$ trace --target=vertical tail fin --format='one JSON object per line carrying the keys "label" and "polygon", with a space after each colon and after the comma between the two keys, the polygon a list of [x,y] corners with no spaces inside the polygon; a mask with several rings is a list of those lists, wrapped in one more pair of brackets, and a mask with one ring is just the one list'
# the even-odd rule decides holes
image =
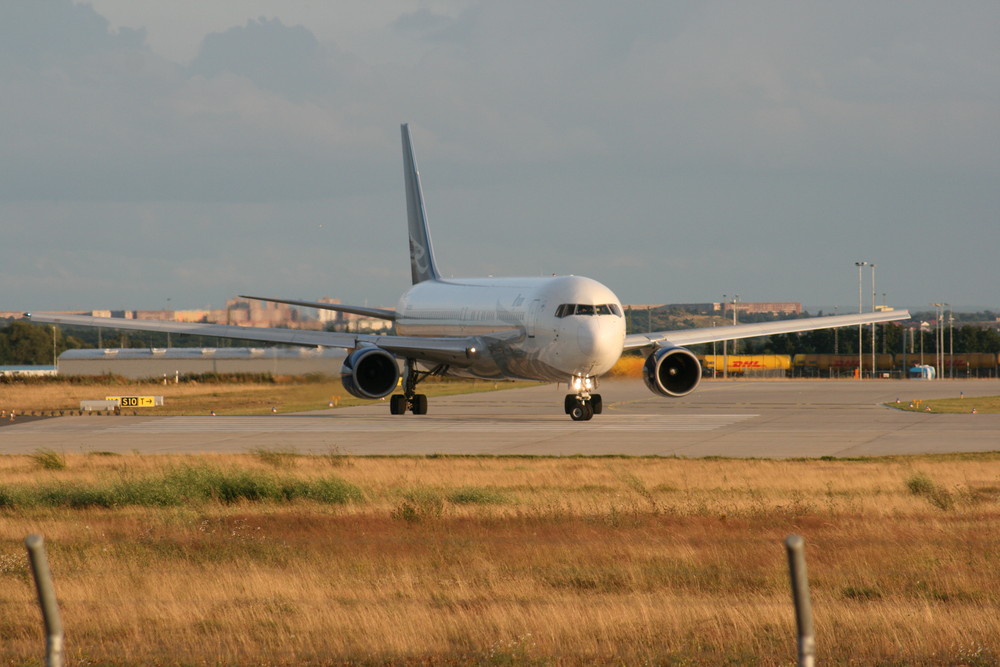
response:
{"label": "vertical tail fin", "polygon": [[437,280],[439,276],[434,257],[427,220],[419,174],[413,153],[408,124],[403,124],[401,128],[409,238],[409,245],[412,280],[413,284],[429,280]]}

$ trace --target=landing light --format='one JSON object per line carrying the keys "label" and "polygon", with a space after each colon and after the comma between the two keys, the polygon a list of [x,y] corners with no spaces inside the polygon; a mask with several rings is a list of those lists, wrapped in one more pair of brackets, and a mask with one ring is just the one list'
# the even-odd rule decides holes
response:
{"label": "landing light", "polygon": [[589,377],[574,376],[571,381],[572,390],[578,392],[584,390],[588,391],[593,388],[593,379]]}

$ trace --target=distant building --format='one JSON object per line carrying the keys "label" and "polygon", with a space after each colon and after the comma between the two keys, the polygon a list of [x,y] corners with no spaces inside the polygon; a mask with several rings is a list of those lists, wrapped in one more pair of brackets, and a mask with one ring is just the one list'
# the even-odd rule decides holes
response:
{"label": "distant building", "polygon": [[265,373],[294,376],[317,373],[338,377],[345,356],[344,351],[336,348],[318,348],[314,347],[286,348],[168,348],[82,349],[68,350],[59,356],[59,374],[64,375],[97,375],[114,374],[134,379],[161,378],[173,379],[178,375],[208,373]]}
{"label": "distant building", "polygon": [[[317,315],[318,319],[324,326],[331,323],[338,323],[342,318],[343,313],[333,310],[317,309]],[[337,298],[327,297],[323,297],[317,300],[321,303],[340,304],[341,300]]]}
{"label": "distant building", "polygon": [[[239,298],[227,300],[225,308],[217,309],[173,310],[83,310],[59,311],[59,314],[144,320],[156,320],[195,323],[210,323],[252,327],[275,327],[295,329],[374,332],[386,332],[392,328],[392,320],[379,319],[331,310],[298,307],[286,304]],[[0,312],[0,318],[19,319],[23,317],[23,312]],[[317,300],[321,303],[340,304],[340,298],[323,297]]]}
{"label": "distant building", "polygon": [[717,312],[719,304],[707,302],[705,303],[690,303],[668,304],[657,306],[653,309],[670,311],[671,310],[678,310],[690,313],[703,315],[710,314]]}
{"label": "distant building", "polygon": [[[673,303],[658,305],[632,305],[628,307],[636,311],[644,310],[665,311],[677,310],[701,315],[732,313],[733,306],[732,302],[704,302],[702,303]],[[802,311],[801,303],[795,302],[736,302],[737,313],[760,314],[793,315],[801,315]]]}
{"label": "distant building", "polygon": [[[737,302],[735,305],[737,313],[758,314],[795,315],[802,315],[802,304],[798,302]],[[716,304],[723,313],[731,313],[733,309],[734,304],[730,302],[725,302],[720,304]]]}

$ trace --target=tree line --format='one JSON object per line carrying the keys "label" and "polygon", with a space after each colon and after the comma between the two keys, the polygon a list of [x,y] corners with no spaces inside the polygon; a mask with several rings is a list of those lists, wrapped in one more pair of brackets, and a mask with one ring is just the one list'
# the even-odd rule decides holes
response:
{"label": "tree line", "polygon": [[165,332],[131,332],[102,330],[90,327],[66,327],[35,324],[20,320],[8,320],[8,324],[0,329],[0,365],[55,365],[55,359],[68,349],[122,348],[210,347],[227,346],[261,346],[259,342],[241,341],[211,337],[186,335],[169,337]]}

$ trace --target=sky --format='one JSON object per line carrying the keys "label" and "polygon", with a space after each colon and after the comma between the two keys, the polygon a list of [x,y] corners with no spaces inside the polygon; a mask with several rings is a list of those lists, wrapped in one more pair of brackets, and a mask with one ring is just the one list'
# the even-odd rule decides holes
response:
{"label": "sky", "polygon": [[[328,295],[349,303],[391,307],[410,283],[399,125],[410,123],[439,268],[445,276],[578,274],[604,282],[627,304],[709,302],[739,294],[742,301],[798,301],[814,312],[858,309],[858,261],[874,262],[877,302],[917,310],[945,301],[960,309],[1000,309],[1000,2],[941,3],[929,0],[870,2],[605,1],[315,0],[40,0],[0,4],[0,311],[126,308],[216,309],[238,293],[312,300]],[[865,309],[871,308],[871,269],[862,270]]]}

